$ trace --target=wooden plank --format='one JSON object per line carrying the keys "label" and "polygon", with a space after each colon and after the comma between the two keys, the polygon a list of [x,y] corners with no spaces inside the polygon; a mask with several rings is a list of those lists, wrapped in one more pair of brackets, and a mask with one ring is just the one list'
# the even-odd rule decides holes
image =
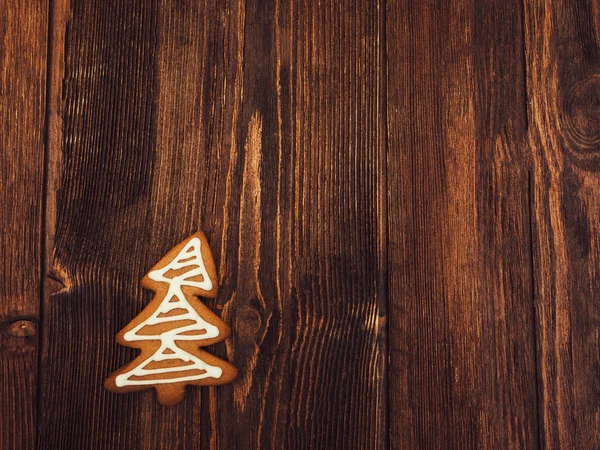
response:
{"label": "wooden plank", "polygon": [[386,26],[389,218],[390,384],[391,448],[536,448],[538,443],[529,207],[528,167],[524,143],[527,124],[523,65],[522,10],[520,1],[467,2],[439,0],[422,1],[388,0]]}
{"label": "wooden plank", "polygon": [[[377,284],[379,239],[377,202],[380,186],[377,114],[379,16],[377,2],[356,1],[334,2],[248,2],[246,8],[246,60],[269,61],[277,68],[274,78],[266,76],[262,65],[244,66],[245,77],[244,92],[250,91],[251,99],[245,102],[243,113],[250,118],[256,109],[263,117],[263,139],[263,239],[270,238],[268,230],[279,230],[281,309],[281,355],[286,363],[274,367],[269,385],[280,384],[283,392],[289,392],[289,398],[281,398],[277,430],[263,425],[258,438],[262,448],[374,448],[378,430],[378,392],[381,376],[378,370],[379,293]],[[267,300],[270,276],[267,263],[259,278],[263,297]],[[277,167],[280,171],[277,197],[267,175]],[[251,430],[251,418],[259,412],[246,409],[243,419]],[[274,392],[269,388],[263,395],[267,413]],[[264,32],[274,25],[275,34],[267,39]],[[253,91],[254,80],[258,80],[264,91]],[[277,114],[268,115],[269,105],[277,105]],[[270,261],[269,253],[261,250],[261,261]],[[271,353],[262,344],[259,355],[263,357]],[[277,165],[270,149],[279,149]],[[277,50],[277,59],[270,56],[272,47]],[[234,442],[224,442],[223,448],[231,448]],[[265,11],[277,12],[272,20]],[[248,38],[263,35],[263,41]],[[275,309],[271,322],[278,317]],[[244,442],[241,432],[237,442]]]}
{"label": "wooden plank", "polygon": [[597,2],[525,1],[525,12],[527,87],[529,93],[530,141],[533,163],[532,190],[536,311],[538,330],[542,443],[545,448],[577,448],[588,449],[600,447],[600,401],[598,375],[600,364],[600,272],[599,268],[600,246],[598,238],[600,229],[600,138],[598,116],[600,77],[598,35],[600,28],[600,6]]}
{"label": "wooden plank", "polygon": [[[377,2],[345,1],[323,4],[307,1],[97,1],[69,4],[65,38],[54,51],[65,55],[61,137],[52,155],[56,177],[56,224],[49,232],[51,273],[65,288],[46,296],[40,438],[52,448],[84,448],[90,441],[100,448],[372,448],[380,437],[381,378],[379,349],[381,288],[378,283],[381,218],[375,206],[381,196],[378,124],[379,11]],[[231,386],[188,390],[185,401],[172,409],[159,406],[152,391],[123,395],[110,394],[101,387],[106,374],[134,358],[133,350],[117,346],[113,336],[151,299],[138,285],[142,275],[172,246],[197,229],[203,229],[211,243],[221,280],[220,297],[206,303],[232,325],[233,338],[210,349],[213,354],[232,360],[242,374]]]}
{"label": "wooden plank", "polygon": [[38,349],[37,323],[39,316],[40,294],[40,274],[44,172],[44,133],[47,33],[47,2],[3,0],[0,5],[0,117],[0,203],[2,210],[0,220],[0,449],[29,449],[35,447],[36,401],[36,388]]}

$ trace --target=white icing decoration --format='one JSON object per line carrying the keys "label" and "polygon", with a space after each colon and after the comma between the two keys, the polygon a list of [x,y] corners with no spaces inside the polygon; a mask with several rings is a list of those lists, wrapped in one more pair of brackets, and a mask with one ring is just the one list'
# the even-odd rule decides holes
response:
{"label": "white icing decoration", "polygon": [[[212,366],[204,362],[200,359],[174,345],[163,344],[152,356],[142,362],[140,365],[128,372],[118,375],[115,380],[116,385],[120,387],[131,385],[146,385],[163,384],[197,380],[211,377],[219,379],[222,374],[222,369],[218,367]],[[130,377],[141,377],[154,375],[164,373],[171,373],[183,371],[192,371],[194,370],[203,372],[199,374],[163,379],[131,380]],[[145,369],[146,366],[152,362],[159,361],[172,360],[191,361],[194,363],[180,366],[151,369]],[[174,353],[164,354],[166,349],[170,350]]]}
{"label": "white icing decoration", "polygon": [[[219,334],[219,329],[201,318],[185,297],[182,291],[182,286],[191,286],[210,291],[213,285],[208,275],[201,253],[201,241],[197,238],[192,238],[172,262],[162,268],[149,273],[149,278],[159,282],[165,282],[169,284],[167,293],[159,306],[152,315],[124,335],[124,339],[128,342],[150,340],[161,340],[161,346],[156,352],[133,369],[117,376],[115,380],[116,385],[120,387],[130,385],[149,385],[198,380],[210,377],[219,379],[222,374],[222,369],[208,364],[195,356],[177,346],[175,341],[190,341],[216,338]],[[137,334],[144,327],[182,320],[194,322],[156,335]],[[142,377],[165,373],[166,374],[194,370],[203,372],[199,374],[165,379],[131,380],[130,377]],[[166,360],[180,360],[184,363],[192,362],[192,364],[153,369],[144,369],[149,363]],[[165,276],[171,270],[178,271],[186,267],[195,267],[182,274],[172,277]],[[168,313],[175,309],[183,309],[184,313],[166,317],[159,317],[159,315]],[[181,335],[192,330],[199,333],[194,335]],[[202,275],[202,281],[192,281],[191,279]],[[163,353],[168,349],[173,353]]]}
{"label": "white icing decoration", "polygon": [[[148,274],[149,278],[156,281],[169,283],[171,287],[191,286],[200,288],[207,291],[211,290],[213,286],[204,263],[201,252],[201,240],[193,237],[172,262],[161,269],[153,271]],[[197,266],[197,268],[188,271],[180,275],[171,278],[164,276],[171,270],[178,270],[192,266]],[[190,279],[201,275],[203,278],[202,282],[194,281]]]}

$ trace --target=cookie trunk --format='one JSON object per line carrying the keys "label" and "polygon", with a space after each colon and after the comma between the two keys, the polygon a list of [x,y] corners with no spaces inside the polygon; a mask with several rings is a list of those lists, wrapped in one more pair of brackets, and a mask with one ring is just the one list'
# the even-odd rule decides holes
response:
{"label": "cookie trunk", "polygon": [[185,385],[177,383],[178,384],[164,385],[154,385],[156,391],[158,400],[162,405],[167,406],[172,406],[177,404],[181,402],[185,395]]}

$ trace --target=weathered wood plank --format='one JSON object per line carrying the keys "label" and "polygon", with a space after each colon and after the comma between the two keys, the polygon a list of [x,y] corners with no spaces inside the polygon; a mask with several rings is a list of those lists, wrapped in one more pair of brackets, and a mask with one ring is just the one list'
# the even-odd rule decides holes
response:
{"label": "weathered wood plank", "polygon": [[[257,105],[258,111],[269,111],[268,104],[278,104],[277,116],[263,118],[263,136],[270,136],[268,124],[282,137],[263,146],[263,205],[263,240],[272,228],[265,220],[280,221],[281,237],[279,241],[282,307],[282,356],[287,359],[283,370],[278,369],[274,378],[290,396],[281,406],[274,448],[375,448],[380,416],[378,395],[382,377],[378,365],[379,302],[380,298],[378,250],[380,246],[378,199],[382,185],[378,140],[379,2],[358,0],[333,2],[306,1],[273,3],[273,8],[263,2],[253,2],[247,6],[247,25],[255,27],[246,36],[260,35],[266,10],[276,10],[274,39],[256,48],[258,61],[268,57],[270,47],[277,50],[275,86],[271,84],[270,91],[279,93],[279,98],[259,93],[248,105],[248,116]],[[268,175],[277,166],[266,159],[276,147],[279,151],[278,212],[269,198],[273,194]],[[268,286],[269,270],[261,272],[261,286]],[[254,70],[259,73],[263,70],[259,64]],[[263,252],[261,262],[269,260]]]}
{"label": "weathered wood plank", "polygon": [[40,274],[43,204],[44,164],[44,134],[47,32],[47,2],[2,0],[0,6],[0,111],[0,231],[0,449],[29,449],[35,447],[36,391],[38,348],[37,321],[39,317],[40,293]]}
{"label": "weathered wood plank", "polygon": [[600,101],[600,50],[598,45],[600,10],[599,2],[569,1],[526,1],[525,13],[527,85],[529,96],[530,140],[533,163],[532,192],[536,312],[538,324],[538,364],[540,376],[541,432],[543,448],[572,448],[591,449],[600,447],[600,395],[599,391],[600,343],[600,240],[600,127],[598,106]]}
{"label": "weathered wood plank", "polygon": [[529,215],[529,190],[526,153],[523,144],[526,128],[521,1],[481,2],[389,0],[386,25],[388,151],[390,298],[390,349],[391,443],[393,448],[535,448],[538,444]]}
{"label": "weathered wood plank", "polygon": [[54,16],[54,28],[67,27],[54,42],[53,54],[62,54],[63,58],[52,57],[53,61],[64,61],[59,85],[51,86],[61,94],[51,93],[53,113],[62,117],[52,135],[50,160],[54,166],[48,186],[56,186],[56,192],[49,192],[49,208],[56,212],[48,225],[49,257],[48,266],[49,276],[58,280],[65,287],[48,291],[45,299],[41,371],[39,440],[47,448],[87,448],[91,441],[96,448],[139,448],[144,439],[144,426],[151,426],[142,393],[128,401],[122,396],[109,397],[101,385],[109,371],[131,360],[134,352],[116,346],[113,333],[137,314],[151,294],[142,292],[139,282],[144,270],[151,267],[151,251],[159,251],[150,240],[151,221],[147,199],[150,194],[152,179],[149,175],[155,163],[155,130],[153,98],[157,82],[154,60],[159,36],[155,32],[157,19],[152,2],[71,2],[65,1]]}
{"label": "weathered wood plank", "polygon": [[[56,164],[56,224],[48,232],[52,247],[50,269],[65,287],[45,298],[41,439],[54,449],[81,447],[92,441],[100,448],[373,448],[378,435],[381,377],[379,370],[379,260],[381,217],[376,206],[381,193],[378,124],[379,11],[377,2],[346,1],[323,4],[306,1],[160,1],[71,1],[63,47],[65,55],[61,137],[52,157]],[[211,349],[217,356],[230,358],[241,372],[238,381],[225,387],[188,390],[185,401],[172,409],[159,406],[151,390],[130,395],[112,395],[101,388],[106,374],[133,358],[133,350],[117,346],[113,336],[148,303],[150,295],[139,287],[140,278],[170,247],[198,228],[208,235],[222,281],[219,298],[206,302],[232,324],[232,339]]]}

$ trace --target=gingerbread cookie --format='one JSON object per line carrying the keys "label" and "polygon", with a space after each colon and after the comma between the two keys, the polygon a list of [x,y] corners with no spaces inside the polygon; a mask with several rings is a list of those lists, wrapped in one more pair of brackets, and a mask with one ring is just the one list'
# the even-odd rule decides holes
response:
{"label": "gingerbread cookie", "polygon": [[185,385],[220,385],[231,381],[237,376],[237,370],[230,364],[198,348],[222,341],[230,335],[230,329],[222,320],[195,297],[216,297],[218,289],[215,266],[206,236],[200,231],[171,250],[142,280],[142,286],[156,293],[155,297],[145,309],[117,335],[117,342],[122,345],[141,349],[141,354],[134,361],[113,373],[105,383],[105,387],[114,392],[130,392],[152,387],[156,389],[160,403],[171,406],[183,400]]}

